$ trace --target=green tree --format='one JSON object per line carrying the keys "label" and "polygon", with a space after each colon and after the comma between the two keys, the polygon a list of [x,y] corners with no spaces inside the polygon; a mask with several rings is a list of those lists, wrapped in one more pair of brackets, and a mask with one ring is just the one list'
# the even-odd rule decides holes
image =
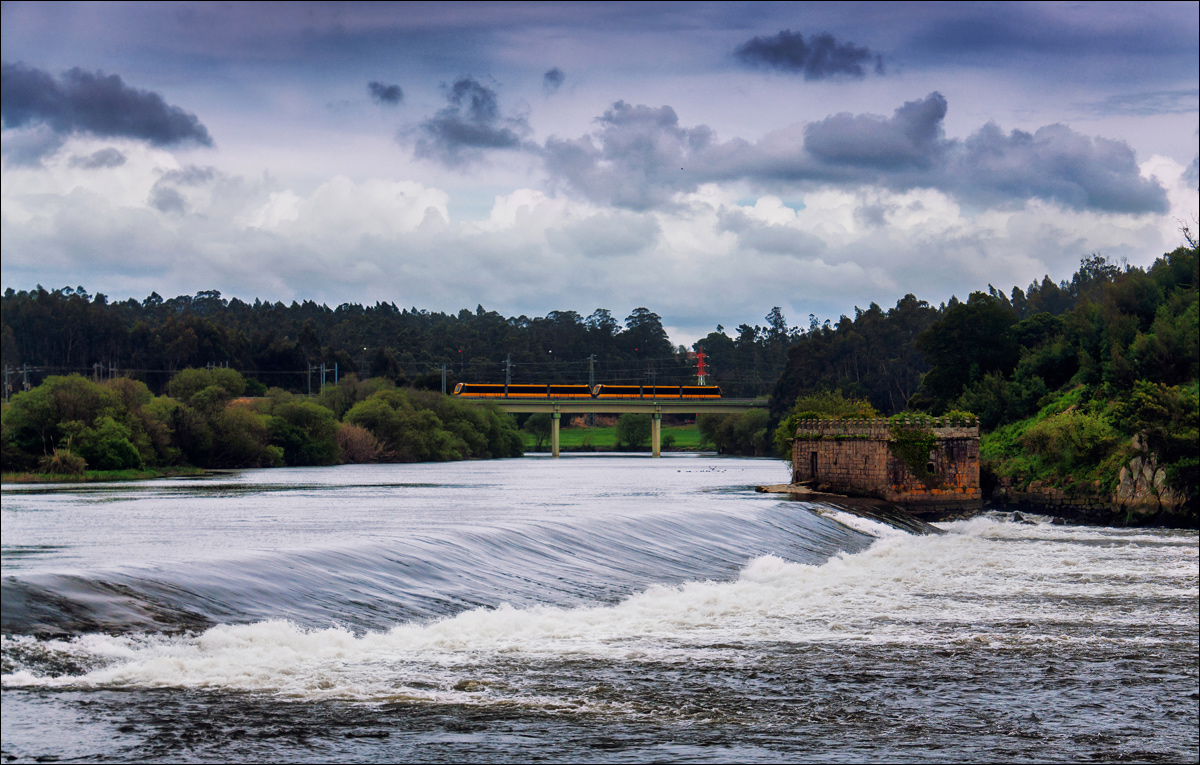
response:
{"label": "green tree", "polygon": [[650,414],[632,413],[620,414],[616,428],[617,448],[634,450],[645,448],[650,439],[652,427]]}
{"label": "green tree", "polygon": [[1010,306],[995,296],[980,292],[973,292],[966,303],[958,303],[948,306],[942,317],[919,337],[918,346],[925,354],[932,367],[922,381],[921,389],[933,398],[937,412],[943,410],[960,395],[965,387],[991,372],[1007,375],[1015,366],[1019,358],[1017,345],[1009,330],[1017,322]]}
{"label": "green tree", "polygon": [[284,464],[291,466],[331,465],[340,463],[340,451],[337,439],[339,425],[332,411],[310,401],[287,402],[274,407],[269,421],[270,429],[270,442],[283,450]]}
{"label": "green tree", "polygon": [[552,426],[552,419],[550,413],[534,413],[528,417],[522,427],[522,429],[534,435],[536,440],[535,444],[534,451],[541,451],[546,440],[551,436]]}
{"label": "green tree", "polygon": [[141,455],[131,441],[132,434],[129,428],[118,422],[111,416],[106,415],[99,417],[93,426],[82,428],[77,437],[73,439],[74,450],[87,461],[88,466],[94,470],[116,470],[139,469],[143,466]]}

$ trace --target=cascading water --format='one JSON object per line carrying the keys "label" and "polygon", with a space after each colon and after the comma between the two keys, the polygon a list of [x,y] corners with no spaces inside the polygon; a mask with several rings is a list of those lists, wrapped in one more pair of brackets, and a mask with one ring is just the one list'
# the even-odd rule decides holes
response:
{"label": "cascading water", "polygon": [[692,456],[652,460],[634,457],[579,457],[430,465],[251,471],[204,481],[5,491],[3,507],[3,747],[5,756],[119,759],[537,759],[613,760],[657,758],[769,760],[821,759],[962,760],[1194,759],[1197,749],[1197,535],[1193,532],[1123,530],[1013,523],[999,516],[942,524],[943,534],[917,535],[834,507],[753,493],[752,485],[779,481],[778,462]]}

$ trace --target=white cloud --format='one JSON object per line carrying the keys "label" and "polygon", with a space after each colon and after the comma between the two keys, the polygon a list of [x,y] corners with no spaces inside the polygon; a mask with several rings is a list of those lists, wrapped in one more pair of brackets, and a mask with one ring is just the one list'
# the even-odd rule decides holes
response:
{"label": "white cloud", "polygon": [[[71,140],[42,167],[4,167],[2,197],[4,285],[16,287],[79,285],[117,297],[188,293],[210,288],[247,299],[311,299],[330,303],[387,301],[434,310],[455,310],[480,303],[509,315],[607,307],[620,317],[636,306],[650,307],[675,329],[677,342],[691,342],[720,324],[758,323],[777,304],[794,323],[811,313],[831,318],[873,301],[888,306],[908,291],[935,303],[992,284],[1004,289],[1049,275],[1063,279],[1092,251],[1144,265],[1179,242],[1177,218],[1195,216],[1197,193],[1184,182],[1184,166],[1155,156],[1141,167],[1169,190],[1172,216],[1136,216],[1074,211],[1041,200],[982,210],[967,209],[939,190],[892,191],[873,187],[812,190],[785,202],[767,193],[747,200],[743,185],[706,184],[654,211],[632,212],[523,187],[498,195],[483,221],[455,221],[449,213],[451,192],[409,180],[336,176],[304,192],[266,176],[254,179],[182,164],[169,153],[136,144]],[[119,166],[88,168],[71,158],[88,157],[111,146],[127,157]],[[178,195],[179,206],[156,204],[155,193],[167,189]]]}

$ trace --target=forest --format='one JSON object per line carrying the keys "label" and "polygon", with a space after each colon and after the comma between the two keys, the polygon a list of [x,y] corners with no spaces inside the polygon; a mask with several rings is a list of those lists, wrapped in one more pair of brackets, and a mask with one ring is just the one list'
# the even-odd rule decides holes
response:
{"label": "forest", "polygon": [[[8,385],[34,384],[46,375],[130,376],[160,393],[174,374],[184,368],[225,367],[241,372],[254,390],[278,387],[298,392],[319,391],[322,364],[327,382],[351,372],[361,379],[383,377],[399,385],[440,390],[444,365],[449,387],[456,382],[495,382],[509,374],[512,382],[586,383],[591,382],[677,384],[690,381],[697,367],[684,347],[672,347],[658,314],[638,307],[621,323],[605,308],[584,317],[573,311],[553,311],[542,317],[505,317],[481,307],[452,314],[398,308],[393,304],[324,306],[313,303],[249,303],[211,291],[164,300],[155,293],[141,301],[110,302],[104,294],[90,295],[84,288],[28,291],[6,290],[1,300],[0,361],[9,372]],[[703,342],[711,378],[732,396],[767,396],[783,366],[789,343],[799,336],[776,307],[767,317],[767,327],[742,325],[732,339],[720,327]]]}
{"label": "forest", "polygon": [[[1113,489],[1120,469],[1138,449],[1162,466],[1169,487],[1194,501],[1197,494],[1197,385],[1200,356],[1197,244],[1185,226],[1185,244],[1142,269],[1091,254],[1068,280],[1043,279],[1005,292],[992,286],[936,306],[909,294],[886,310],[874,303],[834,322],[810,315],[806,327],[791,327],[778,307],[766,313],[764,326],[717,327],[690,349],[671,345],[657,313],[638,307],[622,323],[604,308],[585,316],[572,311],[506,318],[481,306],[449,315],[391,305],[244,302],[210,291],[185,296],[114,302],[80,288],[7,290],[0,301],[2,353],[10,401],[4,408],[4,470],[35,469],[58,452],[81,455],[91,465],[111,462],[99,444],[127,442],[143,465],[189,464],[207,467],[504,456],[520,452],[515,421],[494,411],[465,409],[437,392],[460,381],[620,382],[672,384],[694,381],[697,351],[704,351],[710,382],[721,385],[726,396],[770,396],[770,411],[700,419],[704,440],[724,453],[780,456],[796,416],[888,416],[904,412],[974,412],[983,428],[984,481]],[[351,446],[360,429],[372,439],[362,451]]]}

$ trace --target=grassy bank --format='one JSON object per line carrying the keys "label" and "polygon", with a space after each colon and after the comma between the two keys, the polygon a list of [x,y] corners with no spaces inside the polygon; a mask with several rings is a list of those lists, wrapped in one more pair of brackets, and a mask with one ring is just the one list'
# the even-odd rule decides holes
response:
{"label": "grassy bank", "polygon": [[[617,435],[614,427],[563,427],[560,431],[560,451],[616,451]],[[695,424],[683,426],[662,426],[663,451],[698,451],[704,449],[699,429]],[[535,435],[526,431],[522,431],[526,452],[537,451],[537,439]],[[540,451],[550,451],[549,437],[545,437]],[[646,452],[650,448],[647,441]]]}
{"label": "grassy bank", "polygon": [[114,482],[147,480],[171,477],[189,477],[205,475],[208,471],[202,468],[184,467],[145,470],[87,471],[81,474],[61,474],[26,472],[7,472],[0,475],[0,482],[7,484],[70,483]]}

